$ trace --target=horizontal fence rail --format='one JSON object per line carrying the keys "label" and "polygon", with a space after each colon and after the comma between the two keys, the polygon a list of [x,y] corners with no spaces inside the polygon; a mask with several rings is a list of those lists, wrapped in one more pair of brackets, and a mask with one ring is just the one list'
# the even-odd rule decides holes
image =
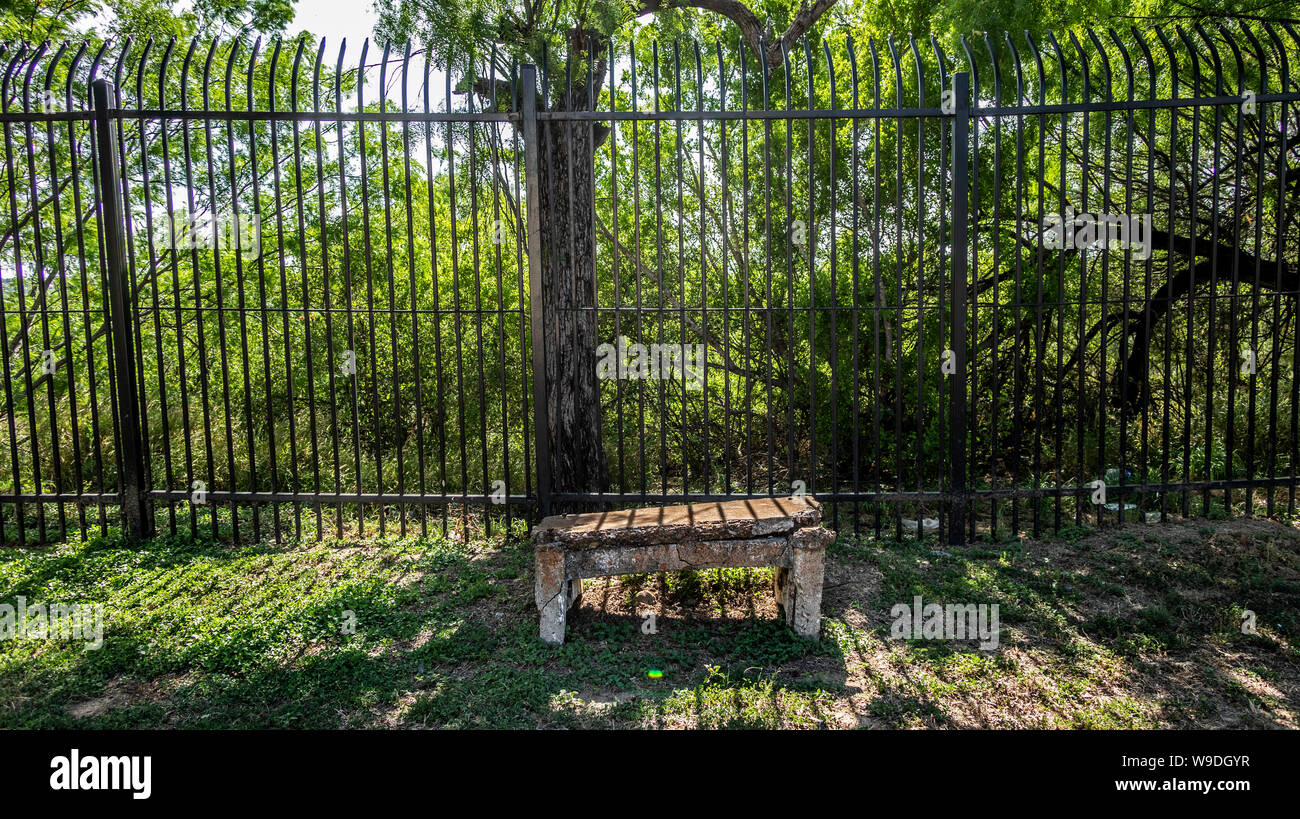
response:
{"label": "horizontal fence rail", "polygon": [[738,43],[558,42],[527,63],[498,52],[440,64],[410,46],[328,50],[324,41],[0,44],[0,115],[6,169],[0,181],[0,343],[5,351],[0,451],[0,523],[7,543],[43,543],[75,530],[201,532],[232,540],[403,534],[580,509],[808,493],[827,503],[827,520],[842,531],[883,539],[932,534],[955,543],[1097,523],[1214,514],[1293,514],[1300,449],[1300,311],[1300,41],[1293,26],[1195,27],[1074,33],[1059,39],[985,35],[949,54],[934,40],[802,43],[761,60]]}

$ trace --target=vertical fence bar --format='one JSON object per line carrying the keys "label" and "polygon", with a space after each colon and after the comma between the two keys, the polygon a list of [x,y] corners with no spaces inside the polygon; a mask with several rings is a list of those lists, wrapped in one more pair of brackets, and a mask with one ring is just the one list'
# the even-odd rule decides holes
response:
{"label": "vertical fence bar", "polygon": [[[1300,461],[1295,436],[1279,426],[1279,402],[1287,402],[1285,375],[1270,365],[1278,356],[1289,357],[1292,351],[1279,348],[1290,342],[1300,318],[1291,311],[1283,315],[1286,226],[1280,222],[1274,240],[1260,238],[1270,231],[1266,200],[1286,186],[1267,179],[1285,177],[1286,153],[1270,152],[1268,140],[1254,149],[1254,158],[1230,162],[1232,156],[1248,150],[1249,131],[1270,134],[1280,130],[1284,145],[1291,126],[1282,117],[1270,131],[1275,105],[1295,105],[1294,83],[1288,80],[1283,57],[1282,93],[1266,100],[1262,113],[1233,120],[1236,98],[1246,92],[1250,78],[1232,39],[1223,42],[1233,52],[1231,64],[1215,54],[1223,37],[1211,37],[1201,27],[1175,32],[1181,49],[1157,30],[1169,60],[1148,61],[1148,89],[1136,100],[1126,39],[1111,32],[1105,48],[1096,33],[1087,33],[1094,51],[1086,54],[1074,37],[1067,41],[1073,52],[1063,51],[1050,36],[1060,80],[1044,75],[1043,58],[1032,39],[1028,41],[1036,67],[1036,76],[1020,77],[1020,56],[1008,41],[1009,56],[1016,66],[1016,105],[1008,105],[997,63],[1003,57],[985,40],[988,57],[995,69],[987,103],[983,107],[973,53],[966,48],[967,73],[953,77],[950,85],[942,67],[938,77],[930,77],[911,43],[917,70],[915,93],[903,73],[898,51],[892,44],[885,57],[893,90],[877,88],[873,111],[859,107],[870,100],[858,100],[855,73],[852,109],[841,109],[836,102],[835,73],[829,61],[829,109],[815,100],[816,72],[805,46],[810,98],[803,109],[794,109],[790,98],[791,73],[784,43],[780,54],[787,65],[785,111],[772,111],[770,66],[763,60],[751,67],[743,45],[730,72],[719,42],[716,110],[709,108],[714,86],[700,79],[696,103],[686,112],[679,45],[647,86],[632,70],[631,95],[609,105],[628,109],[610,113],[631,129],[631,164],[617,157],[616,131],[610,134],[610,153],[598,155],[597,176],[610,186],[608,231],[598,223],[599,247],[609,247],[609,265],[604,258],[592,262],[610,278],[595,300],[602,322],[610,309],[615,339],[624,339],[630,321],[638,322],[637,340],[664,342],[675,323],[684,332],[691,309],[686,300],[694,286],[689,207],[698,207],[701,325],[706,332],[716,323],[723,343],[714,342],[724,361],[712,388],[721,391],[721,401],[706,394],[717,356],[706,362],[705,395],[699,403],[682,394],[680,418],[671,417],[679,405],[672,379],[656,378],[651,383],[624,385],[619,381],[610,394],[616,398],[606,417],[617,416],[620,475],[634,460],[640,473],[641,490],[637,495],[619,480],[625,503],[675,502],[710,497],[713,489],[713,473],[717,472],[722,494],[761,495],[778,491],[782,459],[788,479],[803,478],[812,489],[822,489],[829,503],[875,503],[877,531],[883,525],[879,518],[889,509],[901,538],[905,515],[915,512],[923,520],[938,475],[943,481],[941,516],[948,534],[938,535],[951,543],[969,542],[978,522],[982,531],[997,530],[999,512],[1010,506],[1010,530],[1019,532],[1023,514],[1019,503],[1031,502],[1034,534],[1040,534],[1042,513],[1054,506],[1058,523],[1068,520],[1072,508],[1078,523],[1087,509],[1085,478],[1103,474],[1114,459],[1120,465],[1117,489],[1123,496],[1153,492],[1147,484],[1159,485],[1158,506],[1166,512],[1169,498],[1177,492],[1190,504],[1196,494],[1202,495],[1201,512],[1219,508],[1220,498],[1231,511],[1234,488],[1252,492],[1260,481],[1269,485],[1269,497],[1260,500],[1272,509],[1272,488],[1295,483],[1294,475],[1283,476],[1288,445],[1293,461]],[[195,91],[186,84],[199,44],[190,45],[180,82],[180,110],[167,107],[163,86],[171,87],[167,78],[167,54],[159,67],[158,111],[135,110],[118,95],[126,64],[136,72],[136,96],[143,107],[145,75],[153,64],[148,44],[141,54],[126,48],[105,79],[91,84],[93,123],[78,115],[67,122],[70,147],[79,122],[94,125],[94,175],[78,173],[79,153],[54,141],[61,118],[7,120],[10,189],[5,214],[16,225],[11,237],[21,255],[14,292],[0,303],[0,316],[10,316],[7,330],[0,321],[0,346],[13,349],[29,360],[24,369],[17,353],[4,363],[13,388],[1,399],[10,402],[8,442],[0,444],[13,459],[14,492],[2,495],[6,520],[0,522],[18,530],[19,539],[70,496],[71,481],[83,495],[80,468],[95,469],[103,446],[111,467],[115,446],[120,469],[118,488],[93,497],[121,501],[121,531],[137,538],[153,531],[152,500],[155,496],[181,499],[173,481],[171,452],[183,442],[190,479],[207,472],[210,484],[224,469],[230,485],[217,493],[218,503],[231,506],[230,530],[219,530],[215,515],[210,517],[215,535],[238,537],[237,526],[250,518],[254,535],[259,529],[259,505],[270,503],[278,532],[280,511],[274,504],[297,498],[322,504],[321,485],[306,493],[295,473],[292,487],[283,483],[299,459],[291,457],[287,466],[277,456],[282,455],[285,424],[263,426],[254,407],[262,391],[268,411],[282,402],[274,390],[281,390],[288,407],[296,407],[304,391],[310,400],[314,387],[313,355],[332,362],[340,344],[354,354],[358,344],[391,349],[393,371],[389,406],[399,419],[412,402],[419,410],[412,421],[418,430],[425,422],[423,391],[436,388],[437,411],[428,416],[446,420],[444,398],[449,404],[452,424],[439,424],[441,477],[425,476],[423,452],[419,452],[419,496],[407,495],[413,457],[400,437],[392,448],[385,437],[371,437],[357,406],[379,405],[376,391],[388,378],[339,382],[355,419],[351,431],[332,423],[329,442],[335,446],[335,495],[340,533],[345,503],[363,522],[373,513],[383,532],[387,517],[399,506],[398,528],[406,526],[404,505],[418,501],[422,510],[441,505],[445,512],[478,494],[471,494],[468,478],[479,467],[470,457],[479,449],[485,485],[488,479],[492,403],[488,391],[499,387],[502,434],[510,432],[504,373],[496,386],[486,356],[491,354],[493,341],[504,351],[507,319],[501,269],[494,284],[489,268],[494,257],[500,267],[505,250],[482,252],[483,224],[496,223],[498,212],[480,224],[482,191],[476,186],[492,184],[493,206],[507,179],[479,177],[477,164],[467,168],[465,155],[477,162],[478,147],[495,158],[502,147],[493,141],[506,119],[496,114],[497,105],[477,99],[451,107],[453,77],[447,77],[448,115],[429,120],[430,88],[425,64],[425,112],[408,116],[405,93],[399,115],[381,90],[376,122],[369,113],[356,117],[342,106],[351,84],[333,91],[338,102],[339,146],[354,138],[365,156],[340,150],[334,181],[337,194],[324,181],[331,166],[321,165],[330,145],[316,144],[316,181],[297,215],[299,240],[303,234],[319,228],[324,310],[312,310],[305,266],[301,283],[305,324],[290,326],[290,308],[272,303],[289,299],[291,286],[285,278],[294,250],[285,247],[293,237],[286,234],[264,259],[226,254],[225,230],[214,217],[227,198],[235,225],[248,206],[239,203],[267,197],[279,202],[283,158],[292,172],[310,171],[285,158],[286,128],[298,116],[296,85],[291,92],[290,117],[271,88],[264,113],[251,84],[247,85],[247,100],[210,98],[208,81],[199,92],[204,97],[202,112],[190,103]],[[540,145],[539,119],[552,119],[557,132],[594,135],[598,117],[575,113],[538,113],[547,109],[547,90],[587,94],[586,110],[595,110],[601,88],[588,67],[586,89],[574,89],[571,72],[540,77],[534,65],[522,70],[518,114],[508,117],[525,153],[515,152],[515,198],[529,223],[529,235],[518,237],[520,293],[526,285],[521,278],[525,251],[529,264],[529,284],[536,299],[518,305],[519,343],[531,332],[526,351],[521,345],[517,355],[531,357],[531,385],[526,367],[515,389],[522,387],[524,434],[534,436],[535,444],[525,441],[525,493],[545,514],[550,512],[560,463],[552,455],[546,394],[550,390],[545,366],[549,333],[560,316],[545,308],[542,299],[542,219],[554,219],[541,198],[540,164],[563,163],[565,151],[548,152]],[[1117,210],[1115,187],[1122,187],[1124,211],[1138,207],[1144,189],[1151,214],[1168,222],[1156,260],[1147,259],[1146,266],[1166,267],[1163,287],[1148,281],[1145,289],[1130,293],[1130,261],[1126,256],[1112,260],[1092,244],[1046,247],[1012,240],[1003,230],[1011,217],[1005,207],[1011,195],[1015,202],[1014,212],[1032,222],[1035,203],[1042,240],[1048,211],[1061,210],[1061,226],[1074,210]],[[91,356],[102,352],[112,358],[98,368],[83,366],[78,352],[75,369],[90,379],[85,389],[69,388],[65,415],[57,395],[41,396],[53,387],[49,379],[37,379],[30,353],[60,348],[60,322],[65,345],[81,331],[73,324],[79,314],[91,317],[82,339]],[[416,382],[403,381],[398,333],[406,308],[399,306],[400,272],[377,273],[386,294],[376,293],[368,259],[355,257],[356,249],[375,250],[380,228],[394,265],[402,264],[400,244],[412,258],[405,260],[413,292],[410,295],[411,355]],[[429,266],[434,280],[450,280],[452,305],[442,305],[445,290],[416,298],[418,214],[412,214],[411,191],[393,193],[394,173],[409,181],[412,173],[426,177],[431,260],[419,260]],[[74,244],[59,194],[64,190],[62,165],[55,167],[55,152],[68,164],[73,182],[95,183],[99,236],[89,235],[90,248],[78,229]],[[995,209],[981,220],[979,176],[971,165],[979,162],[981,116],[994,116],[988,128],[997,137],[986,145],[996,166],[1014,150],[1016,180],[992,180]],[[212,212],[212,228],[198,235],[194,225],[187,226],[188,245],[164,248],[169,252],[155,254],[155,207],[165,203],[169,214]],[[1265,417],[1263,404],[1256,404],[1256,380],[1240,382],[1205,379],[1226,363],[1237,369],[1224,355],[1239,355],[1245,342],[1247,351],[1266,355],[1271,370],[1257,374],[1260,395],[1275,411]],[[852,119],[842,137],[850,138],[850,149],[832,139],[829,145],[830,167],[814,173],[816,161],[802,170],[792,157],[804,140],[803,134],[819,135],[802,149],[815,159],[822,124],[835,125],[837,120]],[[825,335],[831,344],[829,378],[796,391],[797,356]],[[7,88],[16,89],[25,109],[33,108],[31,83],[46,49],[19,51],[28,62],[8,66],[3,78]],[[874,264],[891,268],[886,282],[879,269],[870,306],[858,305],[857,267],[862,249],[859,240],[870,242]],[[809,223],[808,246],[792,252],[792,237],[782,237],[777,249],[782,199],[787,221],[807,215],[830,225],[820,245],[816,225]],[[871,451],[858,452],[858,423],[843,426],[847,406],[855,419],[858,398],[872,397],[876,418]],[[930,126],[922,120],[938,113],[924,103],[932,88],[927,79],[948,87],[953,97],[945,102],[939,143],[926,138]],[[821,272],[830,272],[804,304],[797,288],[796,266],[808,263],[812,271],[819,254],[829,254]],[[290,455],[306,442],[298,442],[298,424],[311,423],[311,452],[315,453],[316,400],[287,419]],[[225,59],[227,87],[243,61],[229,44],[210,47],[202,76],[207,81],[214,60]],[[282,388],[271,377],[279,353],[272,347],[276,311],[285,312],[282,326],[286,380]],[[1167,144],[1172,165],[1157,175],[1160,150],[1128,147],[1127,161],[1113,155],[1113,148],[1139,137],[1149,146]],[[937,339],[951,349],[951,364],[937,396],[931,390],[933,368],[943,360],[935,355]],[[168,328],[158,323],[174,316],[179,372],[174,383],[170,362],[163,362]],[[71,290],[58,297],[54,288],[76,286],[75,269],[63,276],[62,266],[53,263],[65,254],[82,265],[81,300]],[[406,129],[421,124],[426,143],[424,168],[409,167],[419,149],[407,143]],[[909,193],[907,156],[911,119],[917,119],[915,195]],[[435,366],[447,344],[446,374],[434,367],[444,377],[423,381],[424,356],[431,341]],[[1208,253],[1208,247],[1240,247],[1240,253],[1254,245],[1254,291],[1237,292],[1248,285],[1250,256]],[[933,158],[940,178],[946,177],[952,160],[952,176],[931,201],[923,192]],[[317,142],[328,142],[328,120],[317,103],[304,119],[315,123]],[[191,430],[188,385],[202,393],[202,424]],[[858,225],[858,206],[871,210],[871,195],[856,189],[874,180],[874,224]],[[653,177],[654,213],[643,211],[637,185]],[[930,460],[920,448],[937,432],[942,444],[942,464]],[[341,224],[341,262],[330,253],[325,233]],[[275,54],[268,67],[260,66],[257,45],[247,58],[247,72],[257,68],[277,77]],[[729,108],[726,97],[738,88],[763,90],[763,103],[751,94]],[[40,178],[41,130],[51,153],[49,180]],[[846,349],[854,350],[853,390],[839,369]],[[1270,287],[1283,294],[1272,300],[1272,322],[1241,330],[1243,321],[1271,321],[1256,315],[1269,309]],[[872,341],[856,345],[858,331],[875,332],[873,371],[858,356],[871,354]],[[444,163],[435,160],[433,141],[444,128],[449,152]],[[1164,443],[1159,465],[1147,463],[1147,437]],[[1203,323],[1213,331],[1216,317],[1223,319],[1223,332],[1197,338],[1188,329]],[[678,425],[681,429],[681,463],[675,462],[671,448],[664,448]],[[90,395],[89,433],[77,423],[78,405]],[[1060,177],[1030,198],[1034,173]],[[947,246],[952,265],[936,279],[936,255]],[[1038,283],[1022,294],[1020,268],[1023,261]],[[852,297],[854,326],[851,331],[842,326],[848,312],[836,299]],[[150,413],[153,378],[148,368],[158,365],[158,396],[161,403]],[[108,404],[96,400],[96,378],[108,377]],[[99,432],[96,412],[113,411],[114,427]],[[318,53],[314,101],[322,93],[332,92],[320,82],[323,46]],[[178,267],[187,254],[194,276],[189,285],[183,285]],[[640,460],[634,451],[637,444],[624,445],[624,415],[641,448]],[[85,268],[105,264],[102,283],[85,280]],[[1235,176],[1197,176],[1196,167],[1225,168]],[[908,378],[916,381],[916,412],[906,407]],[[858,132],[858,120],[871,115],[875,139]],[[898,111],[881,112],[881,93],[896,97]],[[1204,230],[1177,240],[1179,225],[1204,225]],[[1070,100],[1069,77],[1080,76],[1081,98]],[[1000,126],[993,110],[1019,125],[1014,135]],[[467,140],[468,154],[454,157],[455,133]],[[874,151],[872,168],[859,168],[858,151]],[[66,108],[73,110],[71,90],[84,74],[67,78]],[[875,387],[859,391],[856,377],[875,374]],[[132,191],[130,167],[137,161],[143,185]],[[48,409],[49,448],[39,440],[42,419]],[[508,484],[515,450],[500,455]],[[346,340],[335,339],[331,323],[347,321]],[[639,236],[645,233],[652,267],[643,264]],[[157,298],[174,302],[152,306],[145,297],[151,281]],[[1146,124],[1135,124],[1133,105],[1152,114]],[[874,471],[871,486],[859,485],[858,469]],[[1132,167],[1145,162],[1147,182],[1132,178]],[[772,278],[785,255],[785,283],[779,286]],[[1018,133],[1021,119],[1031,119],[1037,135]],[[159,462],[150,459],[150,440],[162,441]],[[1125,75],[1111,74],[1111,61],[1123,56]],[[448,468],[460,475],[460,490],[445,481]],[[691,172],[698,174],[698,203],[692,203]],[[1140,460],[1142,475],[1129,478],[1129,461]],[[366,295],[354,298],[360,275],[366,275]],[[1112,518],[1126,519],[1127,506],[1122,497]],[[843,159],[848,158],[856,176],[848,180],[843,176]],[[1063,161],[1059,174],[1052,167],[1058,158],[1069,160],[1076,152],[1083,163]],[[331,276],[359,265],[366,268],[365,274]],[[337,366],[326,366],[331,383],[331,412]],[[657,69],[657,48],[647,43],[641,55],[649,54]],[[1007,458],[998,464],[1007,429],[1014,445],[1004,447]],[[903,108],[914,93],[921,115]],[[189,198],[188,208],[172,207],[174,195]],[[709,129],[716,128],[719,153],[712,153]],[[843,197],[853,194],[853,214],[844,213]],[[872,67],[879,85],[876,45],[872,43]],[[981,270],[981,241],[992,268]],[[841,264],[852,266],[853,282],[845,282]],[[380,70],[381,88],[392,75],[391,66]],[[702,406],[704,424],[693,427],[696,408]],[[784,137],[772,137],[772,128],[785,121]],[[1277,79],[1254,77],[1262,91]],[[406,237],[393,235],[391,228],[405,222]],[[298,201],[311,177],[298,178]],[[364,108],[363,88],[356,86],[356,105]],[[706,212],[706,202],[717,192],[715,212]],[[318,213],[313,218],[307,206],[314,194]],[[144,120],[159,120],[156,138]],[[461,349],[463,341],[477,342],[476,352]],[[532,446],[537,446],[537,473],[532,472]],[[179,421],[167,409],[178,398]],[[786,164],[780,192],[775,173]],[[183,307],[182,286],[192,300],[191,307]],[[374,456],[374,474],[360,468]],[[384,185],[384,198],[373,197],[376,184]],[[102,306],[96,284],[108,287]],[[634,67],[637,52],[630,48],[626,60]],[[1186,170],[1174,160],[1187,159],[1195,166]],[[1181,285],[1176,274],[1187,263],[1186,276]],[[1051,144],[1057,119],[1060,145]],[[992,515],[986,518],[980,508],[986,499]],[[933,424],[936,418],[947,418],[948,429]],[[890,208],[880,201],[882,196],[898,200]],[[92,71],[103,61],[106,44],[95,61]],[[180,330],[191,326],[198,332],[191,338]],[[150,349],[155,348],[159,361],[149,364]],[[1123,392],[1111,392],[1113,374]],[[842,484],[852,479],[852,492],[842,492]],[[894,165],[897,179],[882,178]],[[197,378],[191,379],[192,362],[198,360]],[[96,349],[101,334],[110,348]],[[393,159],[399,137],[403,156]],[[1164,339],[1156,338],[1158,325],[1164,323]],[[8,518],[25,507],[31,515]],[[612,299],[614,308],[600,307],[601,300]],[[248,319],[261,318],[263,327],[255,328]],[[275,290],[275,269],[280,270],[278,296]],[[323,326],[324,342],[312,344]],[[264,464],[260,477],[254,467],[259,458]],[[1032,457],[1018,451],[1022,439]],[[355,492],[343,491],[355,476]],[[439,264],[437,243],[442,242],[443,262]],[[1300,395],[1300,386],[1291,385],[1291,397]],[[937,49],[939,67],[949,63]],[[705,176],[714,177],[706,197]],[[843,344],[837,341],[837,328],[845,331]],[[1020,138],[1038,143],[1037,153]],[[907,373],[914,354],[918,369]],[[48,183],[52,199],[41,199]],[[938,243],[928,226],[937,224]],[[1168,208],[1150,198],[1169,199]],[[147,236],[139,235],[138,225],[144,222]],[[147,310],[155,311],[151,332]],[[347,439],[352,438],[352,455],[346,453]],[[393,335],[385,340],[381,334],[387,326]],[[1292,432],[1300,414],[1291,413]],[[156,489],[151,474],[162,473]],[[756,138],[748,126],[764,129]],[[1090,147],[1106,148],[1098,158]],[[305,355],[305,383],[299,358]],[[568,182],[571,201],[576,177]],[[1145,53],[1146,41],[1133,32]],[[346,137],[347,127],[356,129],[353,138]],[[384,207],[383,228],[376,219]],[[20,425],[35,431],[24,437]],[[417,445],[423,447],[423,435],[417,431]],[[1269,260],[1269,243],[1278,249]],[[390,494],[396,473],[397,495]],[[234,294],[238,306],[225,305]],[[721,446],[722,454],[710,442],[737,446]],[[44,85],[52,85],[51,67]],[[182,159],[179,177],[173,166]],[[1116,428],[1106,418],[1120,418]],[[80,186],[71,184],[75,200]],[[929,210],[937,206],[937,223]],[[298,350],[302,334],[309,340]],[[424,477],[439,485],[426,487]],[[531,488],[534,473],[538,481],[537,489]],[[227,362],[227,352],[240,357]],[[550,343],[567,343],[564,339],[550,339]],[[951,216],[946,198],[952,196]]]}
{"label": "vertical fence bar", "polygon": [[520,68],[521,104],[525,159],[527,242],[529,274],[529,300],[534,397],[534,436],[536,451],[538,501],[542,517],[549,514],[551,489],[549,428],[545,363],[545,323],[543,314],[541,244],[540,223],[542,219],[539,184],[539,147],[536,98],[537,74],[535,65],[525,64]]}
{"label": "vertical fence bar", "polygon": [[152,535],[152,517],[144,487],[144,462],[139,401],[131,330],[133,297],[127,274],[123,229],[124,221],[119,170],[116,162],[117,150],[116,134],[108,115],[113,87],[104,79],[97,79],[92,84],[96,134],[95,150],[100,176],[100,226],[103,236],[110,306],[110,329],[112,341],[116,394],[121,431],[120,439],[122,471],[119,481],[123,523],[131,538],[143,538]]}
{"label": "vertical fence bar", "polygon": [[953,545],[963,545],[966,532],[966,461],[967,431],[966,406],[967,399],[966,380],[968,349],[966,337],[968,256],[970,118],[969,75],[963,71],[953,74],[954,121],[952,131],[952,283],[951,292],[952,332],[952,349],[957,359],[951,383],[949,438],[951,476],[949,489],[951,496],[948,542]]}

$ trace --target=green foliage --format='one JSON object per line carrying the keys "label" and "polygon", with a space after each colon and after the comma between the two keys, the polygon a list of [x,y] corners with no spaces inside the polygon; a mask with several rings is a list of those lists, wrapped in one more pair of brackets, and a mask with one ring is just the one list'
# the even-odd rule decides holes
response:
{"label": "green foliage", "polygon": [[[521,139],[512,124],[254,119],[123,121],[146,419],[154,487],[313,492],[418,491],[482,496],[500,479],[516,494],[530,482],[531,350],[522,219]],[[594,154],[598,342],[704,342],[708,372],[700,392],[669,381],[602,382],[603,431],[614,488],[677,491],[825,488],[937,488],[947,450],[948,387],[934,374],[950,328],[946,125],[932,117],[618,121]],[[1190,262],[1186,253],[1157,246],[1150,261],[1037,249],[1030,234],[1043,214],[1069,207],[1153,212],[1158,231],[1185,232],[1190,201],[1267,265],[1297,245],[1294,199],[1274,196],[1286,159],[1264,136],[1294,122],[1294,106],[1270,104],[1258,115],[1159,110],[994,118],[980,124],[976,172],[971,339],[975,480],[980,487],[1083,485],[1122,464],[1148,483],[1286,473],[1293,465],[1294,312],[1276,288],[1222,272],[1160,314],[1137,367],[1148,403],[1118,401],[1138,325],[1115,311],[1159,305],[1153,294]],[[463,6],[386,5],[380,33],[426,43],[433,66],[450,60],[456,92],[430,107],[481,110],[490,103],[471,80],[504,76],[547,43],[554,86],[571,56],[559,35],[564,20],[615,36],[596,106],[620,111],[934,106],[941,60],[924,42],[890,52],[862,6],[836,5],[812,36],[847,30],[856,39],[796,53],[764,76],[722,17],[696,8],[657,13],[639,30],[619,4],[560,4],[538,17],[532,4],[479,1]],[[87,121],[9,123],[5,155],[17,172],[0,181],[5,280],[0,282],[13,427],[0,425],[12,491],[113,491],[117,470],[109,365]],[[300,40],[253,49],[252,29],[284,27],[290,7],[273,3],[201,3],[189,18],[143,2],[119,9],[118,22],[134,35],[121,84],[127,105],[244,110],[396,110],[398,91],[385,89]],[[1195,85],[1184,69],[1177,88],[1163,47],[1134,71],[1138,94],[1213,96],[1215,87],[1277,89],[1277,73],[1250,55]],[[261,214],[260,252],[169,247],[158,238],[170,214],[230,216]],[[982,99],[1012,97],[1010,50],[997,37],[973,41]],[[963,33],[976,7],[889,7],[899,31]],[[1077,100],[1084,68],[1068,51],[1063,86],[1045,45],[1046,77],[1027,72],[1025,99]],[[1086,58],[1093,99],[1129,94],[1116,43]],[[84,85],[90,59],[67,49],[34,79],[34,90]],[[166,48],[161,37],[195,27],[235,26],[221,42]],[[1248,339],[1270,381],[1240,376],[1235,357]],[[777,28],[796,14],[792,2],[754,7]],[[57,373],[41,372],[44,350],[56,351]],[[1030,17],[1036,9],[1017,3],[998,13]],[[1117,33],[1131,55],[1142,52],[1132,33]],[[497,110],[508,108],[512,95],[497,87]],[[340,369],[347,354],[359,363],[355,376]],[[1141,508],[1158,509],[1164,499],[1148,493]],[[159,35],[147,54],[140,34]],[[1045,499],[1036,512],[1062,514]]]}

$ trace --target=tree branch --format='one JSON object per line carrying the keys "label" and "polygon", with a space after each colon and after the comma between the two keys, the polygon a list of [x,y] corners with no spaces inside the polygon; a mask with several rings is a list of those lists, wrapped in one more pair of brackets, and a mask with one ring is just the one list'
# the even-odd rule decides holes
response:
{"label": "tree branch", "polygon": [[782,46],[788,49],[796,43],[837,0],[816,0],[810,5],[804,3],[781,38],[773,38],[770,31],[764,32],[762,24],[754,12],[738,0],[641,0],[638,5],[636,15],[659,12],[671,8],[696,8],[713,12],[725,17],[737,26],[750,50],[771,68],[777,68],[783,63]]}

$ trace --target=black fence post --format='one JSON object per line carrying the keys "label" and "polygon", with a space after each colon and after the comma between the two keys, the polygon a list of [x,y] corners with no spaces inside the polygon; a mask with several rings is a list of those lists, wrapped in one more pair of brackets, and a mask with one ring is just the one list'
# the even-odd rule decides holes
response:
{"label": "black fence post", "polygon": [[952,181],[953,221],[951,240],[952,278],[951,292],[953,368],[950,393],[949,455],[951,469],[949,490],[951,499],[948,541],[951,545],[963,545],[966,536],[967,486],[967,391],[966,374],[968,365],[967,317],[969,186],[970,119],[969,76],[965,71],[953,74]]}
{"label": "black fence post", "polygon": [[99,175],[99,223],[103,241],[109,300],[109,316],[115,383],[115,398],[120,428],[120,461],[119,490],[123,528],[131,538],[144,538],[153,535],[153,522],[144,478],[145,472],[140,407],[133,345],[134,331],[134,299],[126,263],[124,204],[121,197],[121,181],[117,160],[117,142],[110,111],[114,97],[112,84],[101,78],[93,81],[91,86],[94,110],[96,159]]}
{"label": "black fence post", "polygon": [[542,516],[550,514],[551,494],[549,424],[545,345],[546,333],[542,278],[542,255],[540,222],[542,218],[540,200],[540,154],[537,118],[537,71],[534,65],[524,64],[520,70],[522,123],[525,157],[526,209],[531,348],[534,402],[534,438],[536,450],[538,500]]}

